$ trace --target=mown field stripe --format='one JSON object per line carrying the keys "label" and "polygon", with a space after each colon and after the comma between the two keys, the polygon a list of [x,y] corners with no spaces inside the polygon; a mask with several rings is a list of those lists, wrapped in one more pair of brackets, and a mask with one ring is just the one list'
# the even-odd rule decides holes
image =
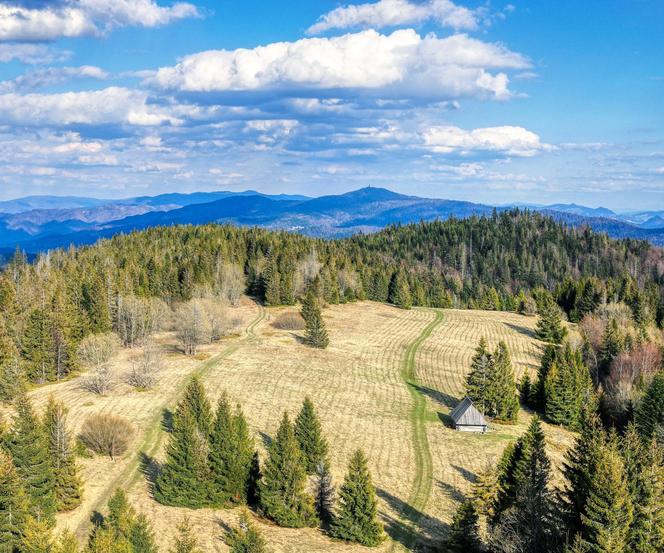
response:
{"label": "mown field stripe", "polygon": [[[435,311],[435,318],[427,325],[419,336],[408,347],[405,353],[402,366],[401,376],[406,384],[413,401],[410,417],[413,447],[415,455],[416,469],[411,492],[408,502],[410,508],[408,518],[402,521],[407,531],[402,532],[400,541],[406,548],[410,549],[414,547],[418,540],[418,524],[423,516],[431,493],[433,480],[433,460],[427,436],[427,399],[419,389],[419,383],[416,367],[416,355],[419,348],[431,335],[433,331],[443,320],[443,312]],[[393,552],[398,546],[396,542],[392,548]]]}
{"label": "mown field stripe", "polygon": [[[99,511],[104,508],[108,500],[118,487],[128,490],[138,481],[143,474],[140,469],[143,456],[153,457],[159,452],[165,436],[162,426],[164,410],[178,401],[192,376],[203,376],[218,365],[223,360],[236,351],[244,342],[256,340],[255,328],[267,316],[264,306],[258,305],[259,313],[245,329],[245,337],[235,341],[217,355],[201,363],[182,381],[178,387],[169,394],[159,406],[149,424],[142,443],[137,449],[126,468],[106,488],[105,492],[97,498],[92,508],[92,512]],[[87,537],[91,524],[87,519],[77,526],[75,533],[82,540]]]}

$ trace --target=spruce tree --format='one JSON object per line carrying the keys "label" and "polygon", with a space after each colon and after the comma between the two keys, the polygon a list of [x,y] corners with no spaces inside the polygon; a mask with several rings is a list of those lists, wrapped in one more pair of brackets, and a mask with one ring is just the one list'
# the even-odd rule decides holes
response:
{"label": "spruce tree", "polygon": [[109,513],[104,519],[104,526],[112,530],[116,538],[129,539],[132,528],[135,522],[136,514],[132,506],[130,505],[124,490],[118,488],[111,497],[108,502]]}
{"label": "spruce tree", "polygon": [[154,495],[156,500],[164,505],[197,508],[205,506],[208,502],[208,469],[204,442],[189,409],[183,406],[176,411],[173,422],[173,429],[166,451],[166,462],[156,481]]}
{"label": "spruce tree", "polygon": [[400,269],[393,274],[389,287],[388,301],[394,305],[403,309],[410,309],[412,306],[412,297],[408,281],[402,269]]}
{"label": "spruce tree", "polygon": [[28,517],[24,529],[20,549],[21,553],[52,553],[54,546],[52,532],[48,523],[45,519],[39,520],[32,517]]}
{"label": "spruce tree", "polygon": [[81,503],[82,491],[82,484],[79,477],[71,437],[66,426],[67,410],[62,402],[57,402],[51,395],[47,406],[44,418],[44,424],[49,446],[50,457],[54,475],[54,492],[58,511],[68,511],[74,509]]}
{"label": "spruce tree", "polygon": [[0,446],[0,551],[10,553],[18,549],[29,515],[29,500],[23,488],[22,483],[10,456]]}
{"label": "spruce tree", "polygon": [[233,423],[227,396],[224,392],[219,399],[214,422],[211,432],[209,457],[210,475],[211,480],[209,490],[211,504],[220,506],[230,500],[230,492],[231,482],[230,467],[232,460],[236,455],[233,432]]}
{"label": "spruce tree", "polygon": [[324,349],[329,345],[329,339],[325,323],[323,319],[319,303],[311,291],[305,297],[301,313],[305,323],[305,335],[304,340],[309,346]]}
{"label": "spruce tree", "polygon": [[260,482],[262,478],[262,474],[260,466],[260,459],[257,451],[254,451],[251,461],[247,489],[247,502],[249,506],[258,507],[260,504]]}
{"label": "spruce tree", "polygon": [[624,349],[624,338],[621,333],[616,319],[611,319],[607,325],[605,330],[599,352],[599,362],[600,368],[605,374],[608,373],[611,363]]}
{"label": "spruce tree", "polygon": [[333,519],[334,488],[328,462],[326,461],[321,461],[316,468],[315,479],[315,505],[317,514],[321,521],[328,523]]}
{"label": "spruce tree", "polygon": [[359,543],[366,546],[378,546],[384,539],[384,533],[383,528],[377,518],[377,505],[374,486],[373,486],[365,455],[361,450],[357,450],[350,459],[347,473],[339,492],[339,501],[338,512],[332,524],[331,534],[336,538]]}
{"label": "spruce tree", "polygon": [[56,511],[55,480],[49,452],[48,440],[43,426],[35,414],[27,397],[23,396],[16,402],[17,416],[8,439],[8,447],[21,480],[30,500],[30,511],[34,518],[47,520],[50,524],[54,523],[54,516]]}
{"label": "spruce tree", "polygon": [[55,379],[54,356],[54,344],[50,321],[46,307],[34,310],[29,314],[24,335],[21,342],[23,358],[26,362],[28,378],[32,381],[41,383]]}
{"label": "spruce tree", "polygon": [[482,553],[484,550],[479,531],[479,516],[473,501],[467,500],[462,502],[454,516],[446,543],[446,547],[445,551],[449,553]]}
{"label": "spruce tree", "polygon": [[202,553],[202,551],[198,545],[198,541],[190,524],[189,519],[185,517],[178,525],[177,529],[177,533],[173,541],[172,547],[170,548],[169,553]]}
{"label": "spruce tree", "polygon": [[556,358],[559,347],[555,344],[546,344],[540,361],[540,365],[538,369],[538,374],[534,392],[535,404],[536,408],[544,411],[546,402],[546,390],[545,392],[546,380],[551,366]]}
{"label": "spruce tree", "polygon": [[653,379],[637,407],[635,414],[635,421],[638,432],[646,439],[655,436],[664,448],[664,371],[660,371]]}
{"label": "spruce tree", "polygon": [[53,548],[53,553],[79,553],[79,548],[78,541],[74,534],[67,530],[65,530],[59,537]]}
{"label": "spruce tree", "polygon": [[195,423],[197,428],[205,439],[209,436],[212,423],[212,409],[208,398],[201,380],[196,376],[191,379],[186,389],[182,400],[178,407],[180,409],[185,409],[189,412]]}
{"label": "spruce tree", "polygon": [[624,553],[627,549],[630,525],[633,518],[633,511],[627,484],[624,477],[624,465],[618,450],[617,440],[611,439],[601,446],[594,472],[591,476],[586,505],[581,517],[583,535],[592,553]]}
{"label": "spruce tree", "polygon": [[492,357],[493,361],[493,371],[489,382],[490,394],[493,400],[493,405],[490,413],[495,419],[503,421],[515,421],[518,415],[519,404],[516,385],[513,368],[509,351],[505,342],[501,341],[499,344]]}
{"label": "spruce tree", "polygon": [[560,309],[551,296],[547,294],[541,298],[538,307],[538,313],[539,317],[537,323],[536,329],[537,337],[544,342],[555,344],[560,344],[568,333],[562,323]]}
{"label": "spruce tree", "polygon": [[[634,471],[628,471],[634,514],[633,521],[629,531],[629,551],[633,553],[655,553],[664,551],[664,451],[652,439],[646,446],[642,445],[630,448],[633,456]],[[634,443],[634,433],[631,441]],[[627,468],[628,463],[627,458],[625,462]]]}
{"label": "spruce tree", "polygon": [[314,405],[310,398],[306,396],[301,410],[295,422],[295,434],[304,457],[305,467],[308,474],[314,474],[317,468],[320,463],[325,463],[327,458],[328,446],[326,441],[322,434],[322,430],[320,422],[315,412]]}
{"label": "spruce tree", "polygon": [[227,532],[225,539],[226,543],[230,548],[231,553],[268,553],[267,545],[265,540],[260,533],[251,522],[247,513],[243,512],[240,517],[239,526],[231,529]]}
{"label": "spruce tree", "polygon": [[568,342],[564,347],[559,351],[549,368],[545,383],[545,412],[548,419],[554,423],[576,429],[580,427],[583,410],[594,411],[596,407],[596,399],[593,385],[589,371],[585,365],[580,351],[572,349]]}
{"label": "spruce tree", "polygon": [[312,497],[306,492],[306,472],[304,464],[304,460],[287,413],[284,414],[275,439],[269,447],[268,458],[263,468],[263,479],[259,485],[261,505],[265,515],[281,526],[290,527],[316,526],[317,520]]}
{"label": "spruce tree", "polygon": [[491,466],[489,466],[477,474],[477,478],[473,485],[471,497],[474,506],[477,512],[488,519],[492,519],[495,513],[495,508],[498,496],[499,489],[498,474],[498,470]]}
{"label": "spruce tree", "polygon": [[132,525],[129,537],[129,541],[132,547],[133,553],[158,553],[158,548],[156,544],[155,537],[150,524],[144,514],[139,514]]}
{"label": "spruce tree", "polygon": [[492,356],[488,350],[486,340],[482,337],[472,359],[471,368],[466,380],[466,394],[474,404],[483,414],[487,414],[491,406],[493,399],[489,392],[489,383],[493,376],[494,364]]}

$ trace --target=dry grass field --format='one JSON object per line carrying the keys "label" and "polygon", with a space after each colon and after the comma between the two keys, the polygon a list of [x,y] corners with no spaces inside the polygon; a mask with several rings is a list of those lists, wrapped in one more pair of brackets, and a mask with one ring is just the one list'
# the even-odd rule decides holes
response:
{"label": "dry grass field", "polygon": [[[117,485],[127,489],[132,503],[152,520],[165,552],[177,522],[187,513],[205,551],[227,551],[222,539],[225,526],[236,522],[240,511],[212,510],[189,511],[159,506],[151,497],[141,466],[145,459],[161,460],[167,435],[162,428],[163,410],[174,407],[191,373],[202,376],[212,402],[225,390],[242,406],[262,455],[285,409],[295,418],[305,395],[313,399],[330,446],[334,482],[340,484],[351,453],[360,446],[367,453],[380,500],[380,514],[391,538],[378,551],[397,551],[417,548],[417,534],[423,532],[436,541],[443,539],[458,499],[467,492],[477,472],[496,459],[507,442],[524,431],[530,416],[522,411],[517,426],[492,426],[487,436],[460,434],[446,426],[449,410],[461,396],[472,353],[480,337],[484,334],[492,347],[502,338],[509,344],[517,374],[535,369],[541,345],[532,336],[535,319],[504,313],[469,311],[402,310],[369,302],[329,307],[324,313],[330,335],[330,348],[316,351],[301,344],[300,331],[278,330],[270,324],[284,309],[265,310],[246,299],[236,311],[245,330],[203,349],[205,360],[188,359],[177,351],[174,336],[170,332],[159,335],[159,344],[169,353],[160,384],[153,392],[137,392],[122,383],[104,398],[81,390],[76,379],[38,389],[31,394],[36,403],[43,405],[51,392],[70,406],[72,429],[76,432],[90,412],[112,412],[130,419],[137,431],[129,453],[117,461],[96,457],[79,461],[86,484],[84,504],[73,512],[59,516],[58,524],[86,535],[93,510],[103,511],[105,502]],[[290,530],[257,521],[274,552],[367,551],[362,547],[335,542],[316,529]],[[547,435],[556,463],[571,440],[570,433],[547,426]],[[133,351],[123,351],[113,363],[118,375],[127,370]]]}

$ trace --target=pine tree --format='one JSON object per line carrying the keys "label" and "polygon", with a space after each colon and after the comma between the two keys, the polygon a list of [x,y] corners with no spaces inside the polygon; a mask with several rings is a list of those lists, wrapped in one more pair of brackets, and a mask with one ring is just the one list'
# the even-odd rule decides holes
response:
{"label": "pine tree", "polygon": [[260,496],[262,508],[266,516],[281,526],[290,527],[296,527],[315,526],[317,522],[312,498],[306,491],[306,473],[304,465],[304,460],[287,413],[284,414],[275,439],[270,446],[268,459],[263,468],[263,479],[260,485]]}
{"label": "pine tree", "polygon": [[493,359],[487,348],[486,339],[482,337],[472,359],[471,368],[466,381],[466,394],[480,411],[484,414],[487,414],[492,402],[489,392],[489,383],[493,375]]}
{"label": "pine tree", "polygon": [[37,520],[42,518],[53,524],[56,510],[55,485],[55,480],[49,452],[47,436],[41,423],[34,413],[27,397],[23,396],[16,402],[17,417],[8,440],[8,447],[21,480],[30,500],[30,512]]}
{"label": "pine tree", "polygon": [[315,505],[317,514],[321,521],[328,523],[333,519],[334,489],[332,478],[327,461],[320,461],[316,468],[315,479]]}
{"label": "pine tree", "polygon": [[39,520],[32,517],[28,517],[24,529],[20,549],[21,553],[52,553],[53,549],[53,538],[50,526],[46,520]]}
{"label": "pine tree", "polygon": [[518,415],[519,404],[518,399],[515,378],[509,351],[505,342],[501,341],[498,346],[492,357],[493,361],[493,370],[489,383],[490,393],[493,399],[493,405],[489,412],[495,419],[503,421],[515,421]]}
{"label": "pine tree", "polygon": [[0,447],[0,551],[11,553],[18,548],[28,519],[29,501],[21,483],[21,479],[9,455]]}
{"label": "pine tree", "polygon": [[239,526],[235,528],[231,528],[227,533],[225,537],[226,544],[230,547],[231,553],[265,553],[268,551],[266,542],[260,533],[251,522],[247,513],[243,512],[240,517]]}
{"label": "pine tree", "polygon": [[328,447],[327,443],[322,434],[322,428],[315,411],[313,403],[308,396],[306,397],[301,410],[295,422],[295,434],[304,458],[305,464],[305,468],[308,474],[314,474],[319,464],[326,462]]}
{"label": "pine tree", "polygon": [[208,501],[208,472],[205,445],[190,411],[184,405],[175,412],[173,424],[173,429],[166,452],[166,462],[161,473],[157,478],[154,495],[156,500],[164,505],[197,508],[205,506]]}
{"label": "pine tree", "polygon": [[198,541],[190,524],[189,519],[185,517],[178,525],[176,537],[174,539],[173,544],[170,550],[170,553],[202,553],[202,552],[198,545]]}
{"label": "pine tree", "polygon": [[199,378],[195,376],[190,381],[185,391],[184,396],[178,408],[187,410],[195,422],[197,428],[204,438],[209,437],[212,421],[212,409],[203,385]]}
{"label": "pine tree", "polygon": [[536,332],[539,339],[545,342],[555,344],[560,344],[566,336],[567,331],[562,324],[560,310],[551,296],[547,294],[541,298],[538,307],[538,313],[539,317],[537,323]]}
{"label": "pine tree", "polygon": [[368,546],[378,546],[384,539],[383,527],[377,519],[377,506],[374,488],[368,468],[366,458],[362,450],[357,450],[351,458],[345,479],[339,491],[339,506],[337,515],[332,524],[331,534],[336,538],[355,542]]}
{"label": "pine tree", "polygon": [[158,549],[152,529],[145,515],[139,514],[132,525],[129,537],[129,541],[132,547],[133,553],[158,553]]}
{"label": "pine tree", "polygon": [[638,432],[645,438],[649,439],[654,436],[664,445],[663,439],[664,437],[664,371],[660,371],[654,378],[648,387],[635,412],[635,421]]}
{"label": "pine tree", "polygon": [[467,500],[461,503],[453,519],[446,545],[445,551],[449,553],[480,553],[484,550],[479,531],[479,517],[473,501]]}
{"label": "pine tree", "polygon": [[81,503],[82,489],[82,484],[78,474],[75,457],[70,435],[66,426],[67,410],[63,403],[57,401],[51,396],[49,400],[45,414],[44,423],[46,434],[49,444],[49,452],[54,475],[54,490],[57,509],[61,511],[68,511],[74,509]]}
{"label": "pine tree", "polygon": [[583,528],[583,533],[592,553],[624,553],[627,549],[629,530],[633,517],[633,511],[628,488],[624,476],[624,465],[619,453],[617,444],[615,439],[611,439],[600,448],[598,459],[590,481],[590,487],[584,511],[581,516]]}
{"label": "pine tree", "polygon": [[305,323],[305,343],[313,347],[324,349],[329,345],[329,339],[325,323],[323,319],[319,304],[311,290],[305,297],[301,313]]}

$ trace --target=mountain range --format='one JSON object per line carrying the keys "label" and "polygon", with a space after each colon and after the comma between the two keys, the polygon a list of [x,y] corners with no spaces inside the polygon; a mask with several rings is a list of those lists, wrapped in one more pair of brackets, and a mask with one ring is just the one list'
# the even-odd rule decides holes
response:
{"label": "mountain range", "polygon": [[18,246],[30,254],[58,247],[92,243],[101,238],[157,226],[181,224],[231,223],[241,225],[260,226],[324,237],[341,237],[361,232],[374,232],[390,224],[490,214],[494,211],[518,207],[543,212],[572,226],[587,226],[617,238],[624,237],[646,239],[657,245],[664,245],[664,210],[619,214],[605,208],[591,208],[574,204],[494,206],[463,201],[425,198],[400,194],[384,189],[370,187],[339,195],[330,195],[314,198],[298,195],[269,195],[250,190],[242,192],[221,191],[186,194],[178,193],[113,200],[76,197],[35,196],[0,202],[0,249],[5,255]]}

